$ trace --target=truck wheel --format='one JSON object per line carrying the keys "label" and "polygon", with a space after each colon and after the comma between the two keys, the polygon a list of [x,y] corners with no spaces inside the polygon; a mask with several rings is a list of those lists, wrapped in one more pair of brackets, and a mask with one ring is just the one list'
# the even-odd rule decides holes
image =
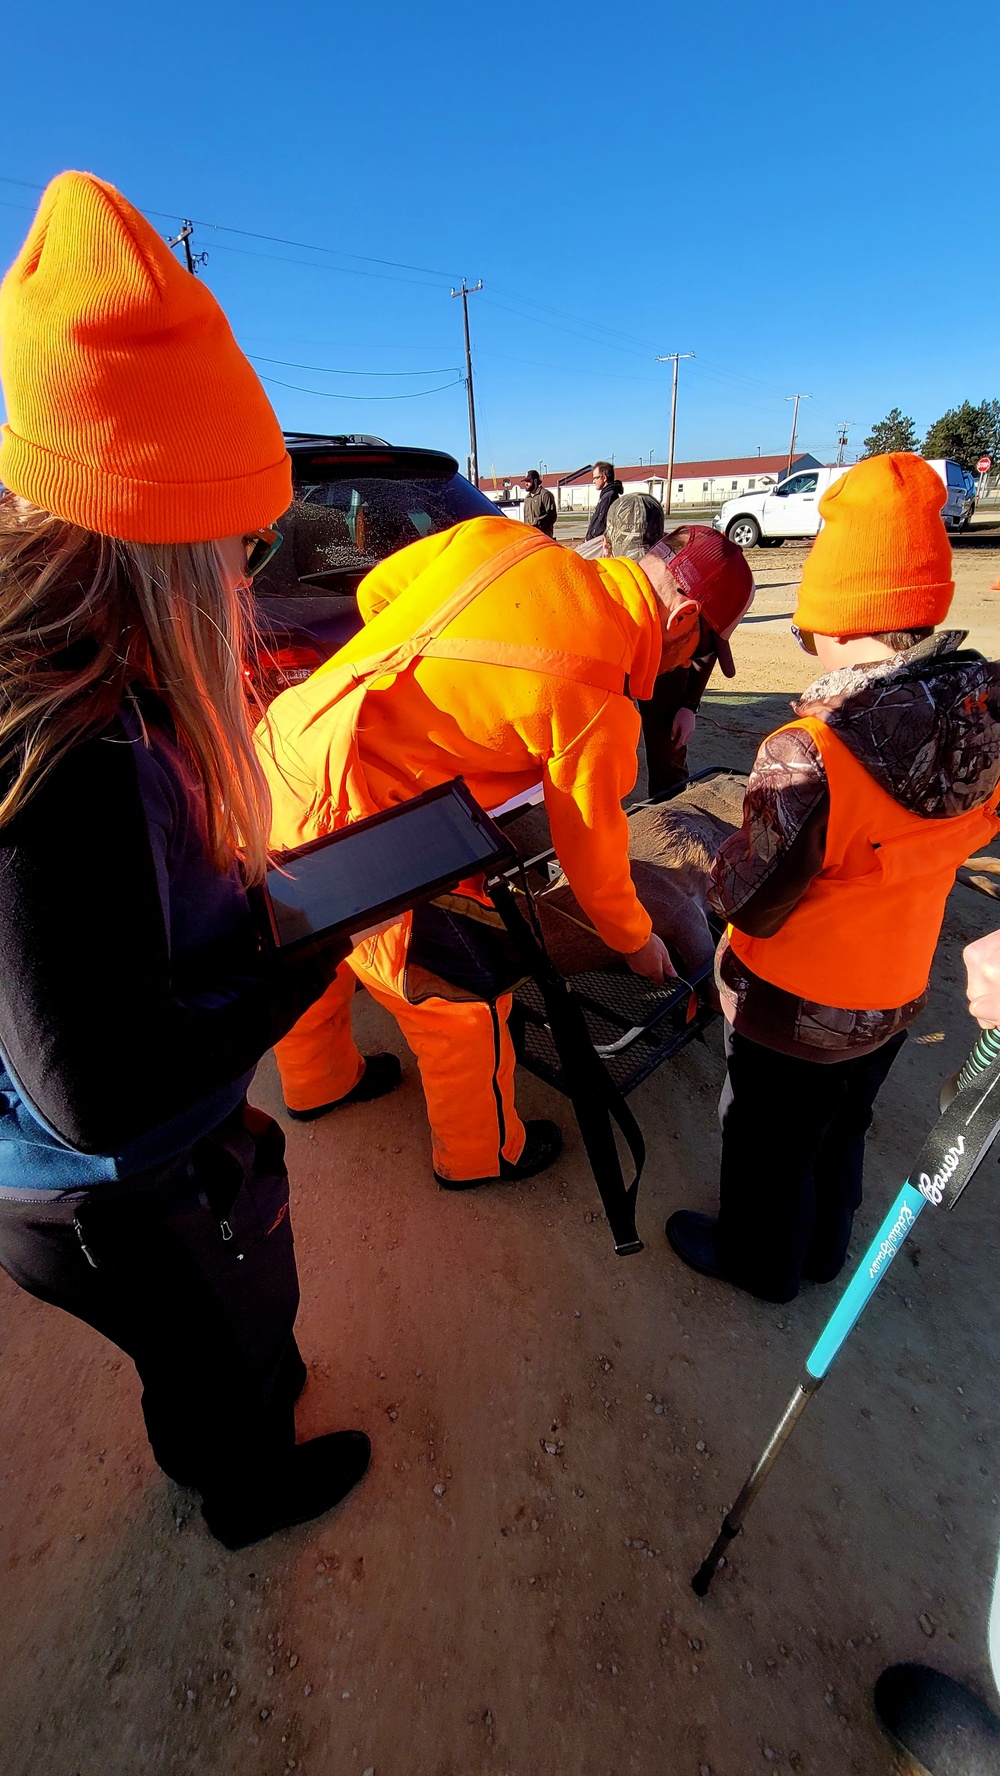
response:
{"label": "truck wheel", "polygon": [[775,548],[783,545],[785,538],[781,537],[767,537],[761,536],[759,539],[759,546],[766,548]]}
{"label": "truck wheel", "polygon": [[751,516],[740,516],[731,522],[726,533],[728,539],[736,544],[744,550],[756,547],[761,540],[761,533],[759,525]]}

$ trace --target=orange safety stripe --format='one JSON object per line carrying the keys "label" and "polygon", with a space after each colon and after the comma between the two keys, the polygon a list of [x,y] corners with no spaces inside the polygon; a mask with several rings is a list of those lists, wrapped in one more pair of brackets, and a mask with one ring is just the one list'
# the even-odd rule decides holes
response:
{"label": "orange safety stripe", "polygon": [[527,670],[563,678],[614,694],[623,694],[626,675],[621,667],[588,657],[530,645],[459,637],[441,637],[424,645],[421,657],[448,659]]}

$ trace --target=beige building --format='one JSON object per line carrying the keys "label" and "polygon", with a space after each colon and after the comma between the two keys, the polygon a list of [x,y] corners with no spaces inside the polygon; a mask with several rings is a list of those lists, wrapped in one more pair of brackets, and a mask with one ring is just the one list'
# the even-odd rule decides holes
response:
{"label": "beige building", "polygon": [[[672,510],[717,506],[738,495],[762,490],[776,484],[786,473],[787,455],[674,463],[671,504]],[[571,479],[560,473],[544,473],[541,482],[554,491],[560,511],[586,513],[594,508],[598,497],[591,478],[592,470],[585,469]],[[663,503],[665,497],[667,464],[614,465],[625,492],[648,492]],[[506,477],[489,475],[480,478],[480,490],[515,517],[526,493],[520,475]],[[819,466],[814,456],[799,453],[792,462],[793,469]]]}

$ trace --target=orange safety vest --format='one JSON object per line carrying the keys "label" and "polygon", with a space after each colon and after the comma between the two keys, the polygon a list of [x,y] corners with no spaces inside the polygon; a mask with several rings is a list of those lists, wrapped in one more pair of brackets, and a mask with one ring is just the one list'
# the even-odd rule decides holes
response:
{"label": "orange safety vest", "polygon": [[830,802],[823,866],[780,930],[770,938],[752,937],[730,925],[727,936],[734,953],[759,978],[812,1002],[854,1010],[892,1009],[916,1000],[925,990],[948,896],[959,865],[1000,830],[996,809],[999,791],[985,804],[961,815],[937,819],[911,813],[880,787],[828,725],[812,716],[788,724],[782,731],[804,729],[819,748],[827,776]]}

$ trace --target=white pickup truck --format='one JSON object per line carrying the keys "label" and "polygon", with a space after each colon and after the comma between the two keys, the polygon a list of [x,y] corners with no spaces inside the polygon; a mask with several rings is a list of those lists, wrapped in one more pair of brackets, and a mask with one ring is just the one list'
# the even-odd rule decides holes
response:
{"label": "white pickup truck", "polygon": [[[736,497],[725,503],[714,519],[714,527],[743,548],[779,546],[786,539],[815,537],[821,526],[819,503],[826,490],[849,469],[841,465],[825,465],[796,472],[769,489]],[[941,479],[945,492],[941,515],[948,529],[959,530],[968,523],[975,502],[969,496],[967,480],[959,464],[941,458],[929,462]]]}

